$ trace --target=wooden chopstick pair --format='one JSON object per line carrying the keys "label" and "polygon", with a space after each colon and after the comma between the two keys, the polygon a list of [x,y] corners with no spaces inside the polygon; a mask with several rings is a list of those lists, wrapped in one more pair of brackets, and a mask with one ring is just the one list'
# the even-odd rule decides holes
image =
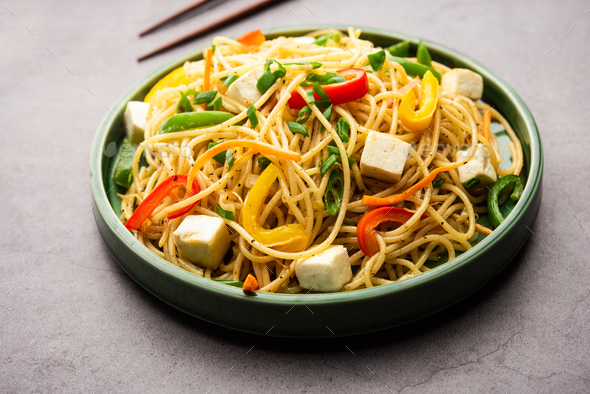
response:
{"label": "wooden chopstick pair", "polygon": [[[191,40],[209,33],[215,30],[244,18],[278,3],[283,0],[262,0],[245,7],[231,14],[183,36],[139,57],[137,60],[141,61],[160,53],[171,49]],[[155,30],[186,13],[204,5],[213,0],[198,0],[181,10],[139,33],[139,36],[143,36]]]}

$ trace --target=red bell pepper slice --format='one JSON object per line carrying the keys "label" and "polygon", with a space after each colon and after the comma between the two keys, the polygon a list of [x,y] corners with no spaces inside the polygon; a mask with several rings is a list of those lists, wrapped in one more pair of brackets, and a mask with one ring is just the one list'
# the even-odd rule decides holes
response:
{"label": "red bell pepper slice", "polygon": [[248,46],[258,46],[265,42],[266,40],[265,36],[262,33],[260,29],[251,31],[245,33],[235,40],[245,45]]}
{"label": "red bell pepper slice", "polygon": [[[346,103],[357,100],[365,96],[369,89],[368,77],[365,70],[354,68],[336,71],[340,74],[347,80],[344,82],[320,86],[327,93],[332,104],[336,105]],[[297,92],[293,92],[291,97],[288,101],[289,107],[293,109],[300,109],[307,105],[306,100]],[[320,97],[314,92],[315,99],[319,101]]]}
{"label": "red bell pepper slice", "polygon": [[[126,223],[125,226],[128,230],[136,230],[140,228],[143,223],[163,200],[176,188],[187,185],[187,175],[174,175],[165,180],[152,191],[142,202],[137,208]],[[168,219],[173,219],[181,216],[190,211],[197,203],[196,202],[186,207],[180,209],[173,212],[168,215]],[[193,182],[192,193],[196,194],[200,192],[200,188],[195,179]]]}
{"label": "red bell pepper slice", "polygon": [[[362,217],[357,226],[357,237],[360,248],[369,257],[379,252],[379,245],[377,241],[375,228],[376,228],[383,223],[393,222],[403,224],[407,222],[414,214],[414,213],[403,208],[395,207],[381,207],[368,212]],[[421,220],[427,218],[427,215],[422,215]],[[440,229],[440,226],[438,226],[432,230]]]}

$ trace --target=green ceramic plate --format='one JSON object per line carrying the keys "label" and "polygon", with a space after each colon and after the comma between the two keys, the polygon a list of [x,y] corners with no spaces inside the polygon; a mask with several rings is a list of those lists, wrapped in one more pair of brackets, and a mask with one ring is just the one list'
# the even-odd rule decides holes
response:
{"label": "green ceramic plate", "polygon": [[[535,122],[528,108],[510,85],[475,60],[433,42],[426,42],[434,60],[452,67],[470,68],[484,77],[484,100],[493,105],[507,118],[522,142],[525,158],[523,174],[527,179],[525,190],[519,202],[511,208],[512,213],[493,234],[480,240],[476,246],[452,261],[416,277],[389,285],[343,293],[303,295],[259,294],[255,297],[246,297],[240,289],[198,277],[177,267],[158,257],[136,241],[118,220],[119,202],[111,177],[116,149],[124,137],[123,116],[126,103],[131,100],[142,100],[155,82],[188,59],[195,60],[200,58],[203,47],[172,62],[150,74],[130,89],[111,107],[115,115],[107,113],[97,131],[93,144],[90,163],[92,192],[96,205],[94,213],[98,228],[110,252],[126,272],[147,290],[169,304],[187,313],[216,324],[252,333],[291,337],[317,337],[350,335],[378,330],[410,322],[441,310],[466,297],[485,284],[509,263],[525,243],[530,234],[526,227],[532,228],[541,203],[542,149],[540,138]],[[403,40],[411,40],[416,46],[418,38],[394,32],[364,27],[361,38],[373,41],[375,45],[385,47]],[[269,38],[304,35],[323,26],[306,26],[293,28],[274,29]],[[347,26],[334,26],[345,31]]]}

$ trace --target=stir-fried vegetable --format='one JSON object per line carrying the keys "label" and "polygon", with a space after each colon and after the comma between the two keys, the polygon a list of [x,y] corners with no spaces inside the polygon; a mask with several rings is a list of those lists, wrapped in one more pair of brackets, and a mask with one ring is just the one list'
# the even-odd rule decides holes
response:
{"label": "stir-fried vegetable", "polygon": [[302,125],[296,122],[287,122],[287,125],[290,131],[294,133],[303,135],[309,138],[309,134],[307,129]]}
{"label": "stir-fried vegetable", "polygon": [[234,220],[234,215],[232,211],[225,210],[218,204],[215,205],[215,206],[217,214],[223,218],[229,220]]}
{"label": "stir-fried vegetable", "polygon": [[344,118],[340,118],[337,123],[336,127],[336,131],[340,138],[343,142],[348,143],[349,141],[349,135],[350,125],[348,121]]}
{"label": "stir-fried vegetable", "polygon": [[254,104],[251,104],[247,110],[247,115],[253,129],[255,129],[259,123],[258,117],[257,117],[256,113],[256,109],[254,106]]}
{"label": "stir-fried vegetable", "polygon": [[328,39],[332,39],[333,40],[337,43],[339,43],[341,39],[341,35],[340,33],[337,33],[333,34],[329,34],[323,35],[319,37],[312,43],[321,46],[326,46]]}
{"label": "stir-fried vegetable", "polygon": [[294,223],[281,226],[271,229],[266,229],[259,223],[259,219],[262,207],[273,183],[279,174],[278,168],[271,163],[261,174],[248,194],[242,214],[244,229],[253,237],[255,241],[269,247],[275,247],[275,249],[286,252],[298,252],[304,249],[308,239],[304,227],[298,223]]}
{"label": "stir-fried vegetable", "polygon": [[400,64],[405,70],[409,75],[411,75],[423,77],[428,70],[438,79],[439,83],[441,82],[441,75],[433,68],[425,65],[410,61],[400,57],[392,56],[388,56],[390,60]]}
{"label": "stir-fried vegetable", "polygon": [[245,291],[254,291],[259,289],[259,285],[258,282],[254,276],[250,274],[248,274],[243,284],[242,289]]}
{"label": "stir-fried vegetable", "polygon": [[333,169],[330,174],[330,176],[325,190],[324,197],[324,202],[325,208],[328,213],[333,216],[337,215],[340,209],[342,203],[342,199],[344,194],[344,183],[343,178],[341,172],[337,169]]}
{"label": "stir-fried vegetable", "polygon": [[262,33],[260,29],[251,31],[245,33],[236,39],[236,40],[244,45],[249,46],[258,46],[266,41],[266,37]]}
{"label": "stir-fried vegetable", "polygon": [[368,55],[367,57],[370,63],[372,69],[376,72],[381,71],[382,68],[386,58],[386,55],[384,50],[382,50],[378,52],[373,54]]}
{"label": "stir-fried vegetable", "polygon": [[[172,175],[160,184],[146,197],[127,221],[125,227],[129,230],[136,230],[140,228],[144,222],[164,199],[175,189],[182,186],[187,186],[187,175]],[[181,216],[190,211],[197,202],[173,212],[168,215],[168,219],[173,219]],[[200,192],[200,188],[197,182],[193,182],[191,192],[187,191],[187,194],[193,195]]]}
{"label": "stir-fried vegetable", "polygon": [[165,88],[176,87],[188,84],[189,81],[187,80],[183,65],[168,74],[161,79],[155,84],[144,98],[144,102],[150,102],[154,96],[156,92],[160,90]]}
{"label": "stir-fried vegetable", "polygon": [[242,288],[243,286],[243,282],[239,281],[228,280],[216,279],[211,279],[214,281],[223,284],[235,287]]}
{"label": "stir-fried vegetable", "polygon": [[420,131],[425,129],[431,122],[436,108],[438,97],[438,91],[439,85],[437,80],[430,71],[426,71],[422,83],[420,102],[419,109],[416,109],[416,98],[413,88],[407,91],[401,101],[399,117],[404,126],[413,131]]}
{"label": "stir-fried vegetable", "polygon": [[407,57],[409,54],[410,45],[410,41],[404,41],[387,48],[386,49],[392,56],[401,57]]}
{"label": "stir-fried vegetable", "polygon": [[[279,79],[286,75],[286,69],[277,60],[271,59],[265,63],[264,68],[264,72],[258,80],[256,86],[260,93],[263,94]],[[272,63],[276,63],[278,67],[277,70],[273,71],[269,70]]]}
{"label": "stir-fried vegetable", "polygon": [[421,40],[418,45],[416,58],[417,62],[424,65],[428,67],[432,67],[432,63],[430,54],[425,44],[424,44]]}
{"label": "stir-fried vegetable", "polygon": [[220,124],[234,117],[234,115],[230,113],[219,111],[205,111],[201,112],[195,112],[176,114],[162,122],[159,129],[159,134],[163,134],[191,129],[207,127]]}
{"label": "stir-fried vegetable", "polygon": [[116,184],[126,188],[127,190],[133,182],[133,174],[132,170],[133,166],[133,156],[136,148],[128,139],[124,139],[119,155],[116,162],[113,174],[113,179]]}
{"label": "stir-fried vegetable", "polygon": [[239,78],[239,76],[235,74],[234,74],[229,75],[229,76],[221,78],[221,80],[224,84],[224,85],[228,87]]}
{"label": "stir-fried vegetable", "polygon": [[328,72],[325,74],[319,74],[313,73],[309,74],[307,78],[302,82],[301,81],[300,86],[309,87],[313,86],[316,82],[321,85],[325,85],[344,82],[346,81],[344,77],[340,74],[332,72]]}
{"label": "stir-fried vegetable", "polygon": [[[347,81],[343,82],[330,84],[320,86],[327,95],[327,99],[323,98],[314,90],[312,94],[308,89],[308,95],[313,94],[314,100],[328,100],[335,105],[342,104],[360,99],[367,94],[369,87],[368,78],[364,70],[355,68],[337,71]],[[301,109],[307,105],[307,101],[297,92],[293,92],[291,97],[288,102],[290,108],[297,109]]]}
{"label": "stir-fried vegetable", "polygon": [[501,213],[498,200],[501,193],[506,189],[512,187],[513,191],[510,196],[511,200],[516,201],[520,199],[524,188],[524,184],[521,178],[516,175],[510,174],[502,177],[492,185],[488,193],[487,201],[488,215],[491,224],[494,229],[498,227],[504,220],[502,213]]}
{"label": "stir-fried vegetable", "polygon": [[427,176],[404,192],[390,197],[381,198],[372,196],[364,195],[362,199],[362,204],[366,206],[379,207],[389,205],[394,205],[406,200],[410,196],[414,194],[432,182],[439,173],[449,171],[459,167],[465,163],[460,162],[450,166],[440,167],[430,172]]}
{"label": "stir-fried vegetable", "polygon": [[208,48],[206,53],[205,64],[203,88],[204,91],[209,91],[210,89],[211,83],[210,79],[212,63],[212,55],[213,51],[211,47],[209,48]]}

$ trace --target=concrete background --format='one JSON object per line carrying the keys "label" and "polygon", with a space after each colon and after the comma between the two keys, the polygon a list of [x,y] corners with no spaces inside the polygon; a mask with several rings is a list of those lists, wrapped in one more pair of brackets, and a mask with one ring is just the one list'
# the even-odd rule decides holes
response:
{"label": "concrete background", "polygon": [[[486,392],[509,393],[590,392],[590,315],[588,174],[589,129],[584,113],[588,111],[588,62],[590,58],[590,3],[585,1],[533,2],[476,2],[467,0],[415,2],[365,0],[361,3],[336,1],[291,1],[214,33],[234,36],[247,30],[308,23],[365,25],[398,30],[436,41],[474,57],[506,79],[530,106],[542,133],[545,152],[544,197],[533,235],[509,268],[470,298],[436,315],[403,327],[363,336],[331,340],[288,340],[248,335],[217,327],[182,314],[151,296],[125,274],[107,252],[94,223],[89,185],[89,153],[94,133],[108,106],[127,88],[157,66],[187,50],[188,46],[138,64],[135,57],[250,1],[229,1],[185,22],[139,40],[137,31],[187,4],[188,0],[86,1],[34,1],[0,0],[0,220],[0,392],[9,392],[243,392],[271,393],[282,392]],[[210,41],[213,34],[194,42],[196,46]]]}

